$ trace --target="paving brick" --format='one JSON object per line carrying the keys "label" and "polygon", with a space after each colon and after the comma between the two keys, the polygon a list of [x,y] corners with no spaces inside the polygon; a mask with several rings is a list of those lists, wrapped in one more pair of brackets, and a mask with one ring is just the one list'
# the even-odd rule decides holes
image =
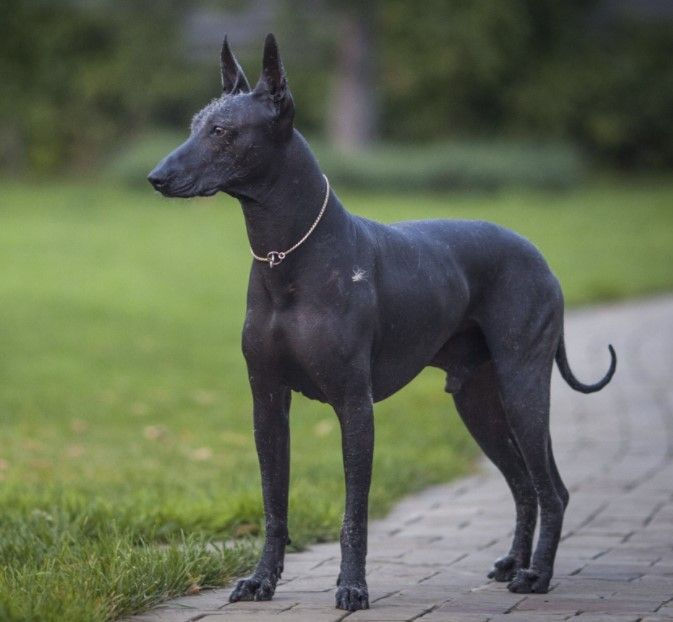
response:
{"label": "paving brick", "polygon": [[169,606],[159,606],[150,611],[132,618],[134,622],[186,622],[199,613],[199,610],[188,610],[184,608]]}
{"label": "paving brick", "polygon": [[578,576],[589,578],[594,578],[612,581],[620,581],[628,582],[636,579],[648,573],[651,569],[650,564],[627,564],[596,562],[587,564],[578,574]]}
{"label": "paving brick", "polygon": [[422,622],[487,622],[493,616],[488,614],[470,613],[464,613],[444,608],[440,608],[425,615],[421,618]]}
{"label": "paving brick", "polygon": [[[673,604],[668,604],[670,605],[663,606],[657,609],[656,611],[656,615],[666,617],[673,620]],[[669,597],[666,601],[670,603],[671,596],[669,592]]]}
{"label": "paving brick", "polygon": [[576,618],[578,618],[577,622],[637,622],[640,620],[640,616],[629,614],[622,615],[616,614],[598,614],[587,612],[583,612]]}
{"label": "paving brick", "polygon": [[369,609],[355,612],[347,617],[348,622],[375,621],[404,621],[419,617],[425,612],[428,611],[428,607],[410,605],[390,606],[385,604],[380,606],[373,606]]}
{"label": "paving brick", "polygon": [[200,611],[217,610],[229,603],[230,589],[213,589],[211,590],[205,590],[196,595],[185,596],[170,601],[171,606],[176,608],[185,609],[189,611],[195,610]]}
{"label": "paving brick", "polygon": [[[274,612],[268,611],[270,612],[250,612],[248,613],[234,612],[207,614],[199,620],[205,622],[270,622],[275,621],[279,618]],[[333,622],[332,620],[327,622]]]}
{"label": "paving brick", "polygon": [[516,607],[515,611],[534,611],[540,613],[566,613],[570,614],[575,611],[610,614],[615,615],[623,615],[654,612],[658,605],[648,600],[637,600],[629,598],[618,598],[614,596],[607,598],[575,598],[570,597],[528,598]]}
{"label": "paving brick", "polygon": [[247,601],[241,601],[227,604],[219,609],[219,611],[231,613],[236,612],[244,613],[266,611],[277,613],[283,610],[288,609],[296,605],[299,600],[292,595],[284,594],[279,592],[273,600],[265,602]]}

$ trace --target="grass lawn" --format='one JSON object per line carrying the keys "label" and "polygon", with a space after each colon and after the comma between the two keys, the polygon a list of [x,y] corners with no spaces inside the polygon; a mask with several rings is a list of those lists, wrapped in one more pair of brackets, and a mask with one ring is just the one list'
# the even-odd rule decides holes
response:
{"label": "grass lawn", "polygon": [[[162,200],[150,191],[120,190],[93,182],[27,185],[3,181],[0,188],[0,620],[106,620],[141,609],[172,595],[220,584],[251,566],[262,522],[261,499],[245,370],[239,345],[250,256],[239,206],[225,196],[188,202]],[[673,182],[653,182],[645,184],[597,184],[563,195],[511,191],[493,196],[342,196],[350,210],[381,220],[460,217],[494,220],[523,233],[541,248],[562,283],[570,305],[665,290],[673,287]],[[400,494],[470,471],[476,451],[455,414],[440,373],[429,369],[399,394],[376,407],[377,438],[371,504],[373,515],[381,515]],[[294,396],[292,422],[291,538],[298,545],[338,535],[343,493],[339,435],[335,415],[325,406]],[[207,544],[234,537],[240,545],[217,552]]]}

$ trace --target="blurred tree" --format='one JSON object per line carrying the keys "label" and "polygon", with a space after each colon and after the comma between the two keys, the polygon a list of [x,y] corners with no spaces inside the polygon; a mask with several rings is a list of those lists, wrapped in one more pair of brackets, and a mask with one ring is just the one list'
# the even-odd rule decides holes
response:
{"label": "blurred tree", "polygon": [[591,2],[575,0],[563,3],[552,0],[511,0],[496,3],[485,0],[427,0],[423,4],[394,0],[388,0],[383,14],[385,80],[384,127],[386,133],[404,139],[421,136],[428,139],[464,133],[495,134],[510,126],[511,102],[519,87],[560,46],[566,33],[573,32],[577,20]]}
{"label": "blurred tree", "polygon": [[[495,136],[572,140],[604,162],[625,167],[673,167],[673,62],[673,4],[654,0],[450,0],[427,0],[421,4],[400,0],[290,0],[270,6],[258,0],[237,0],[224,11],[216,0],[60,0],[3,0],[0,4],[0,166],[41,170],[87,165],[148,124],[184,128],[191,114],[217,91],[217,69],[206,50],[219,44],[218,31],[235,23],[241,37],[247,31],[249,58],[258,61],[263,32],[255,32],[276,20],[302,129],[315,133],[325,127],[333,143],[355,150],[376,136],[386,140],[428,142],[458,137]],[[196,13],[218,41],[205,45],[202,55],[191,54],[186,41]]]}
{"label": "blurred tree", "polygon": [[389,0],[383,6],[380,14],[383,75],[381,133],[386,137],[403,140],[438,139],[459,135],[514,135],[542,138],[571,139],[606,162],[626,167],[673,167],[673,124],[670,120],[673,98],[673,4],[644,0],[511,0],[495,3],[485,0],[427,0],[421,4]]}
{"label": "blurred tree", "polygon": [[190,71],[179,46],[178,26],[190,2],[139,0],[121,0],[114,3],[100,2],[86,6],[72,2],[53,3],[36,0],[4,0],[0,6],[0,72],[4,91],[0,106],[0,136],[6,137],[1,155],[5,162],[18,163],[22,161],[36,170],[55,170],[70,165],[87,165],[93,157],[111,148],[119,137],[131,133],[152,118],[161,122],[184,123],[192,93],[204,89],[202,73]]}
{"label": "blurred tree", "polygon": [[376,48],[374,38],[376,16],[379,10],[379,3],[375,1],[370,2],[346,1],[332,3],[337,24],[336,51],[336,59],[332,81],[332,91],[328,100],[327,119],[327,132],[331,143],[347,151],[357,150],[370,143],[375,134],[376,112],[375,80],[373,74],[373,69],[376,63]]}
{"label": "blurred tree", "polygon": [[[573,98],[577,103],[569,116],[565,129],[603,161],[612,162],[623,168],[673,167],[673,22],[645,24],[637,20],[620,20],[610,30],[598,36],[596,48],[593,52],[591,68],[583,67],[582,59],[577,57],[574,66],[583,68],[577,74]],[[573,71],[572,58],[566,58],[565,70]]]}

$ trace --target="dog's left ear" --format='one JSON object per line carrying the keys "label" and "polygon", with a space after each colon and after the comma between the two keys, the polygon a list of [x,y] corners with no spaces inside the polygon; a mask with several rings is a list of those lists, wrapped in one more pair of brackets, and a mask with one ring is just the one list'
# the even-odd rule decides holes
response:
{"label": "dog's left ear", "polygon": [[229,45],[227,37],[225,35],[221,51],[221,74],[223,94],[227,94],[234,95],[238,93],[246,93],[250,91],[250,87],[246,77],[238,62],[233,54]]}
{"label": "dog's left ear", "polygon": [[278,127],[282,133],[291,133],[293,125],[294,107],[292,96],[288,87],[284,68],[280,56],[277,43],[274,35],[270,33],[266,37],[264,49],[262,74],[255,88],[256,94],[269,98],[277,111]]}

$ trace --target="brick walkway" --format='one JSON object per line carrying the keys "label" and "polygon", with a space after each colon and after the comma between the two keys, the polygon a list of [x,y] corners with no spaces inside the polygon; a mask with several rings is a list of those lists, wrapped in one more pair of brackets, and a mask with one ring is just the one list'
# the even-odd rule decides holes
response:
{"label": "brick walkway", "polygon": [[430,489],[402,501],[386,519],[371,524],[368,570],[371,609],[348,614],[334,608],[334,584],[338,569],[338,544],[319,545],[303,553],[287,555],[285,573],[272,602],[228,604],[229,587],[175,600],[132,620],[136,622],[239,621],[303,620],[307,622],[372,621],[473,622],[507,620],[564,620],[576,617],[585,622],[604,620],[619,622],[673,620],[673,297],[668,296],[646,301],[574,311],[567,316],[565,330],[570,363],[579,378],[590,383],[603,374],[609,362],[607,343],[614,343],[620,361],[613,383],[600,393],[584,396],[569,389],[555,371],[552,404],[552,432],[557,463],[571,494],[551,592],[546,595],[522,595],[509,593],[504,585],[484,578],[494,559],[508,550],[513,524],[513,504],[503,478],[486,463],[479,475]]}

